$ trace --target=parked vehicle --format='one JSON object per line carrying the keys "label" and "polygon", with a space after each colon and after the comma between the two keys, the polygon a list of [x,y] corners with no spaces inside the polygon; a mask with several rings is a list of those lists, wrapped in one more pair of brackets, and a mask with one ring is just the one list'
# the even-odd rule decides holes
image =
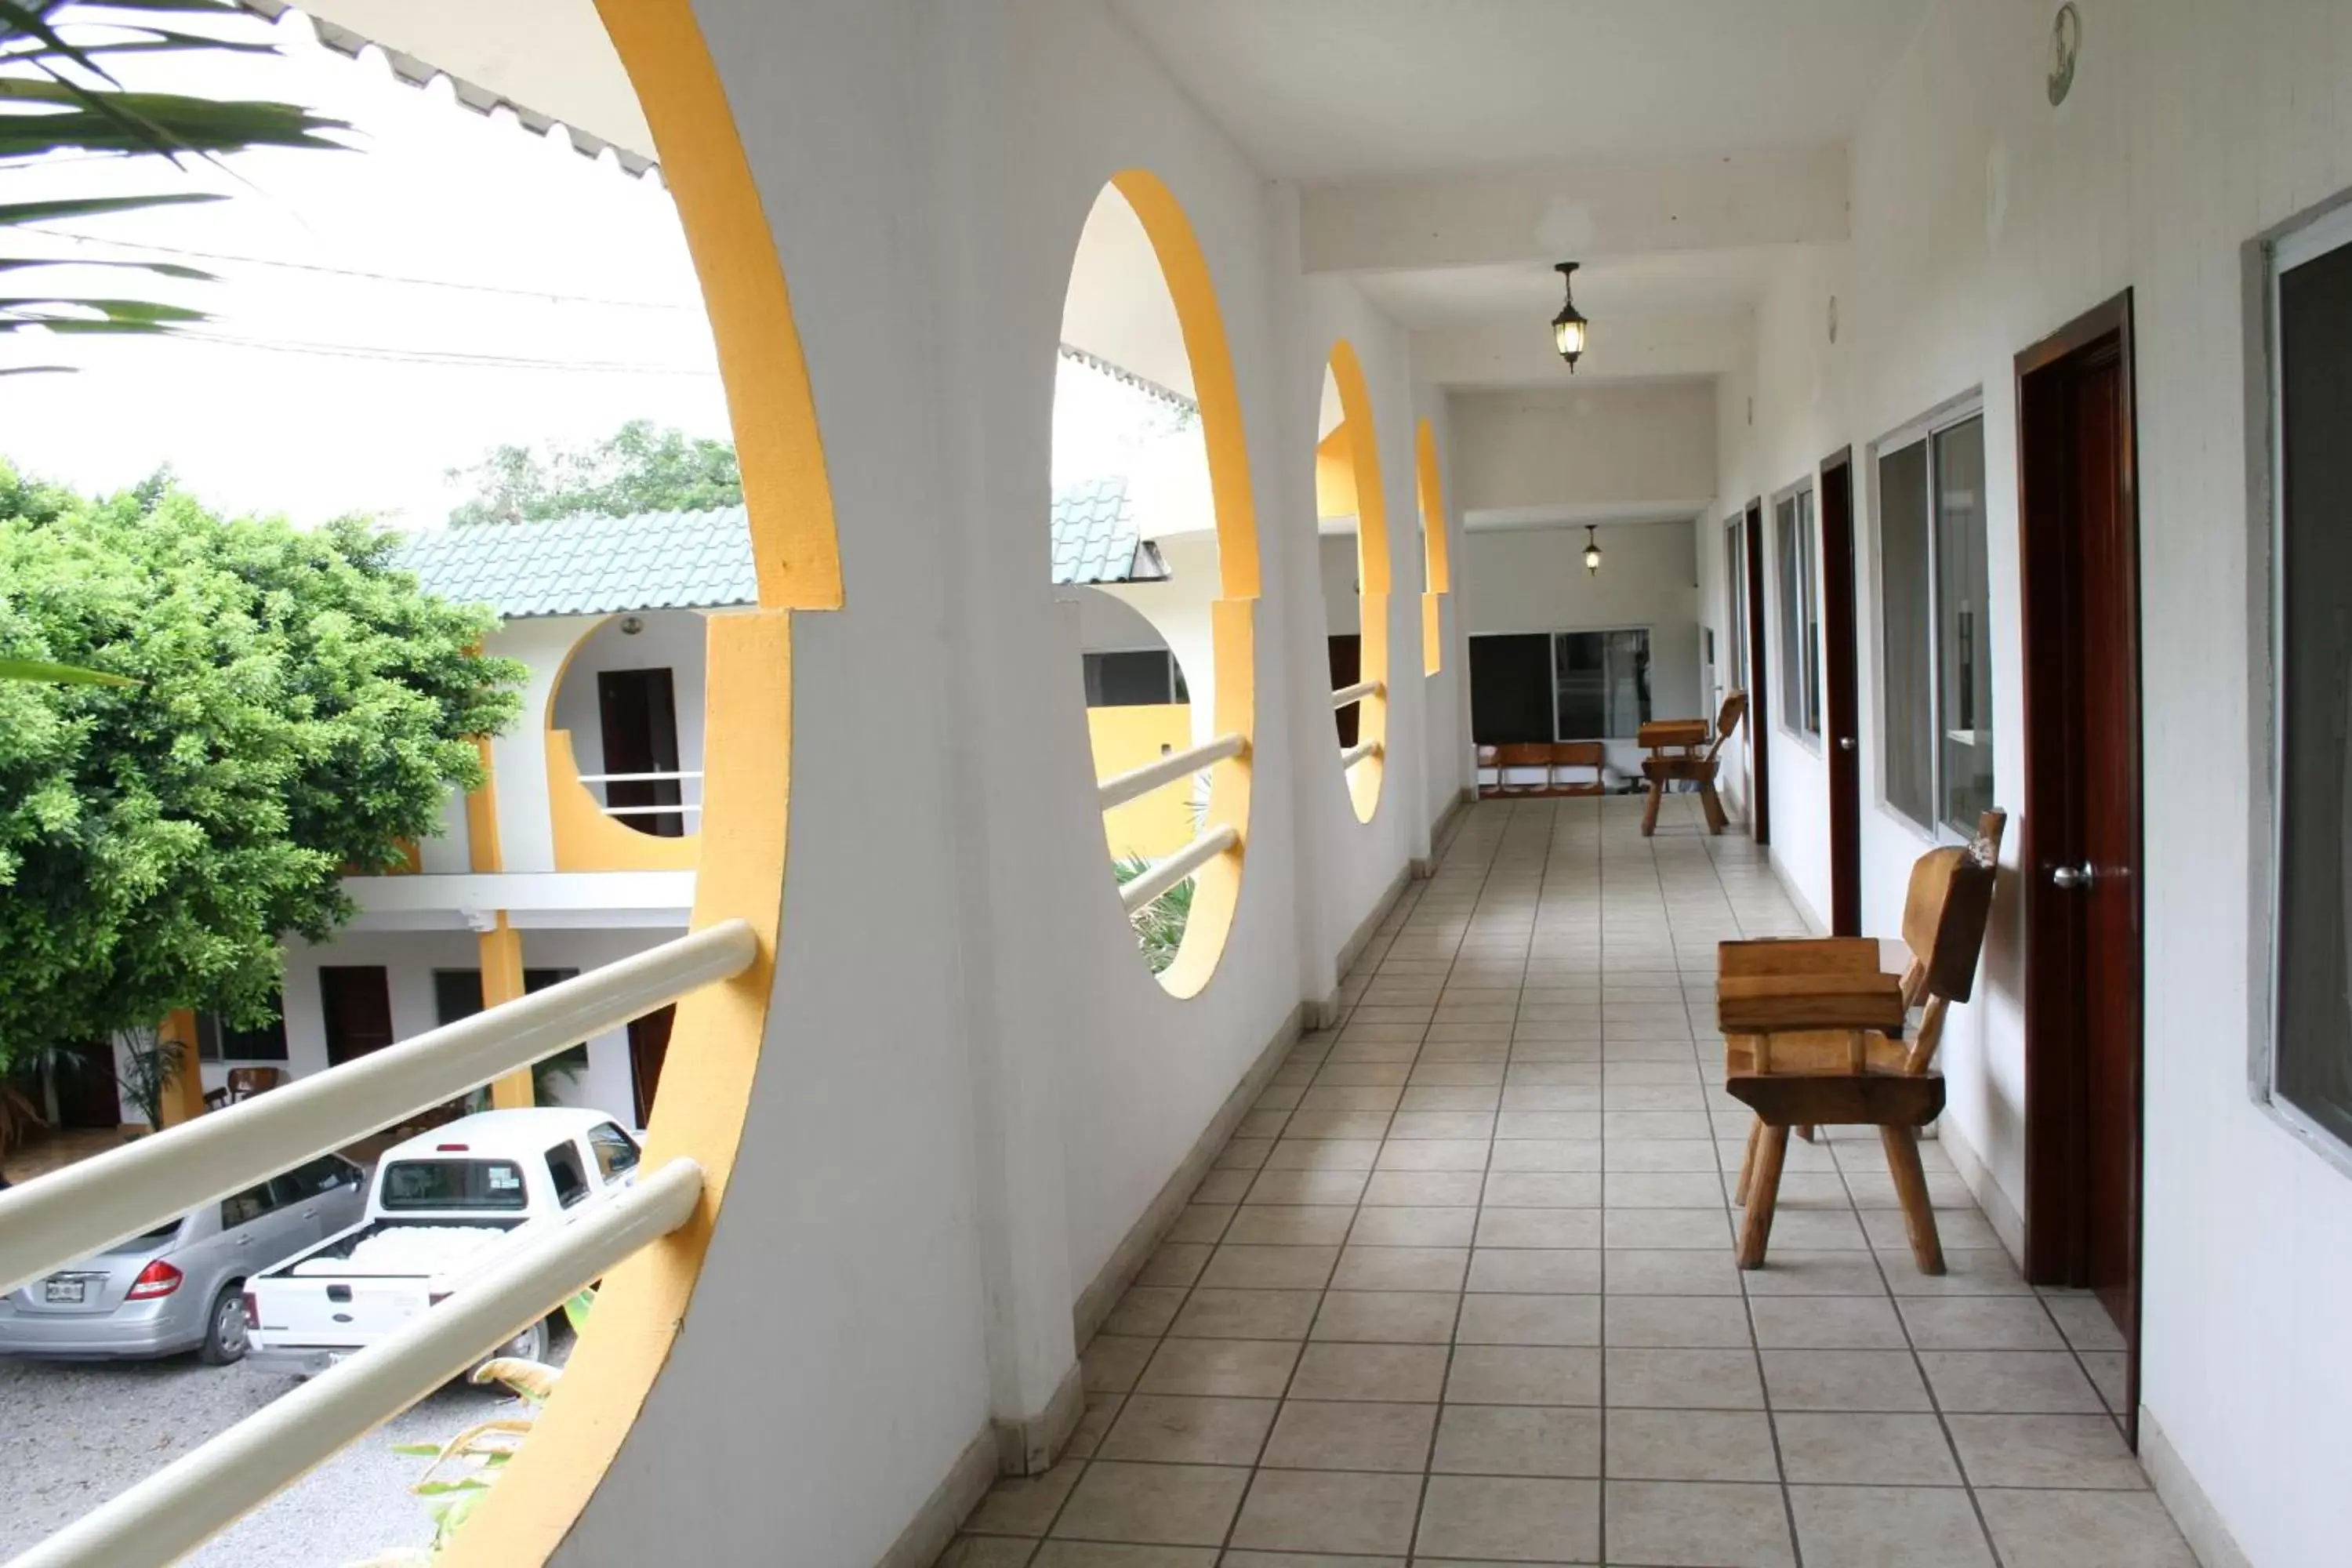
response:
{"label": "parked vehicle", "polygon": [[[254,1277],[247,1285],[246,1315],[252,1325],[250,1363],[258,1369],[311,1374],[373,1343],[455,1292],[530,1237],[572,1222],[632,1184],[641,1154],[637,1142],[604,1113],[588,1109],[542,1108],[487,1111],[467,1116],[394,1146],[381,1158],[362,1221]],[[499,1352],[544,1360],[550,1322],[542,1318]]]}
{"label": "parked vehicle", "polygon": [[249,1277],[351,1224],[362,1211],[366,1173],[341,1156],[326,1155],[215,1204],[209,1204],[0,1297],[0,1354],[84,1359],[156,1357],[194,1349],[206,1363],[224,1364],[240,1360],[249,1347],[241,1294]]}

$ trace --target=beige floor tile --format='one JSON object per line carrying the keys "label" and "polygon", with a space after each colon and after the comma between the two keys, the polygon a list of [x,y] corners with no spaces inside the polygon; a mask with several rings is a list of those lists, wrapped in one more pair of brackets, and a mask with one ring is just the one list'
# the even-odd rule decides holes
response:
{"label": "beige floor tile", "polygon": [[1237,1205],[1246,1195],[1254,1179],[1253,1173],[1216,1170],[1204,1178],[1192,1195],[1193,1204]]}
{"label": "beige floor tile", "polygon": [[1461,1345],[1486,1344],[1594,1346],[1601,1344],[1601,1298],[1593,1295],[1475,1293],[1465,1296],[1454,1339]]}
{"label": "beige floor tile", "polygon": [[1913,1344],[1921,1351],[2065,1351],[2068,1346],[2038,1298],[2031,1296],[1905,1298],[1899,1307]]}
{"label": "beige floor tile", "polygon": [[1132,1286],[1102,1321],[1099,1331],[1111,1336],[1153,1338],[1164,1333],[1184,1302],[1187,1292],[1181,1289],[1169,1287]]}
{"label": "beige floor tile", "polygon": [[1851,1251],[1810,1251],[1775,1247],[1769,1251],[1764,1267],[1742,1274],[1749,1296],[1885,1296],[1888,1286],[1872,1253]]}
{"label": "beige floor tile", "polygon": [[2099,1395],[2069,1352],[1934,1352],[1921,1351],[1919,1358],[1941,1407],[1948,1413],[2044,1414],[2095,1414],[2104,1408]]}
{"label": "beige floor tile", "polygon": [[1455,1347],[1444,1386],[1444,1398],[1450,1403],[1524,1405],[1593,1405],[1601,1402],[1601,1352],[1591,1348],[1559,1346],[1465,1345]]}
{"label": "beige floor tile", "polygon": [[1221,1545],[1252,1476],[1246,1468],[1097,1461],[1089,1464],[1051,1531],[1056,1537],[1141,1544]]}
{"label": "beige floor tile", "polygon": [[1289,1342],[1171,1338],[1162,1342],[1135,1384],[1138,1393],[1234,1397],[1280,1397],[1300,1352],[1300,1343]]}
{"label": "beige floor tile", "polygon": [[1358,1212],[1346,1239],[1353,1246],[1467,1247],[1473,1240],[1476,1221],[1476,1209],[1465,1205],[1444,1206],[1374,1206]]}
{"label": "beige floor tile", "polygon": [[1118,1335],[1106,1331],[1097,1333],[1080,1355],[1083,1385],[1088,1393],[1129,1393],[1156,1348],[1156,1340],[1147,1336]]}
{"label": "beige floor tile", "polygon": [[1318,1341],[1308,1344],[1289,1385],[1289,1396],[1296,1399],[1408,1402],[1438,1400],[1444,1388],[1448,1354],[1445,1345],[1365,1343]]}
{"label": "beige floor tile", "polygon": [[1128,1394],[1090,1393],[1087,1395],[1080,1418],[1073,1430],[1063,1457],[1076,1459],[1092,1458],[1108,1428],[1123,1407]]}
{"label": "beige floor tile", "polygon": [[2042,1300],[2062,1333],[2077,1352],[2122,1352],[2126,1347],[2124,1336],[2102,1302],[2090,1293],[2042,1291]]}
{"label": "beige floor tile", "polygon": [[2125,1415],[2128,1407],[2127,1357],[2122,1352],[2083,1352],[2079,1357],[2108,1412],[2117,1415]]}
{"label": "beige floor tile", "polygon": [[1529,1140],[1561,1141],[1585,1141],[1601,1137],[1601,1113],[1580,1110],[1506,1110],[1496,1113],[1494,1134],[1497,1142]]}
{"label": "beige floor tile", "polygon": [[1933,1408],[1916,1365],[1908,1352],[1767,1350],[1759,1352],[1766,1387],[1774,1410],[1926,1411]]}
{"label": "beige floor tile", "polygon": [[1202,1288],[1192,1291],[1167,1331],[1171,1337],[1269,1341],[1303,1339],[1315,1317],[1319,1293],[1314,1290],[1269,1290]]}
{"label": "beige floor tile", "polygon": [[1345,1140],[1385,1137],[1393,1113],[1383,1110],[1302,1110],[1292,1113],[1285,1131],[1289,1137]]}
{"label": "beige floor tile", "polygon": [[1923,1275],[1913,1266],[1907,1250],[1882,1252],[1889,1289],[1895,1296],[2030,1295],[2032,1291],[2005,1251],[1997,1249],[1973,1250],[1945,1247],[1946,1273],[1940,1276]]}
{"label": "beige floor tile", "polygon": [[1485,1175],[1479,1168],[1443,1171],[1388,1170],[1374,1171],[1363,1190],[1362,1202],[1365,1209],[1391,1206],[1454,1206],[1475,1210]]}
{"label": "beige floor tile", "polygon": [[1293,1400],[1286,1403],[1260,1462],[1266,1468],[1377,1471],[1422,1472],[1426,1466],[1439,1405],[1427,1404]]}
{"label": "beige floor tile", "polygon": [[1409,1550],[1423,1479],[1418,1475],[1330,1472],[1270,1469],[1258,1471],[1234,1530],[1231,1544],[1238,1548],[1328,1553],[1369,1553],[1400,1556]]}
{"label": "beige floor tile", "polygon": [[2161,1502],[2150,1492],[1983,1489],[1976,1495],[2006,1568],[2195,1568],[2196,1561]]}
{"label": "beige floor tile", "polygon": [[935,1568],[1023,1568],[1031,1563],[1039,1544],[1035,1541],[1008,1537],[962,1536],[951,1543]]}
{"label": "beige floor tile", "polygon": [[1612,1563],[1679,1568],[1791,1568],[1794,1563],[1780,1488],[1759,1484],[1611,1480],[1605,1486],[1608,1560]]}
{"label": "beige floor tile", "polygon": [[1811,1208],[1790,1203],[1786,1194],[1777,1203],[1770,1244],[1807,1251],[1869,1252],[1869,1245],[1854,1212],[1839,1200],[1836,1207]]}
{"label": "beige floor tile", "polygon": [[1605,1254],[1606,1291],[1611,1295],[1706,1295],[1734,1297],[1740,1295],[1742,1279],[1728,1244],[1719,1248],[1668,1249],[1611,1248]]}
{"label": "beige floor tile", "polygon": [[1477,1223],[1475,1239],[1478,1247],[1538,1248],[1595,1248],[1601,1245],[1602,1212],[1592,1208],[1540,1208],[1490,1205],[1482,1211]]}
{"label": "beige floor tile", "polygon": [[1602,1179],[1597,1173],[1542,1172],[1496,1170],[1487,1174],[1483,1202],[1486,1208],[1598,1208],[1602,1201]]}
{"label": "beige floor tile", "polygon": [[1399,1104],[1404,1090],[1398,1085],[1341,1085],[1319,1083],[1306,1091],[1297,1110],[1307,1111],[1394,1111]]}
{"label": "beige floor tile", "polygon": [[1603,1146],[1597,1138],[1583,1138],[1498,1140],[1493,1147],[1491,1167],[1494,1172],[1570,1173],[1597,1173],[1602,1168]]}
{"label": "beige floor tile", "polygon": [[1632,1142],[1619,1141],[1607,1145],[1603,1166],[1611,1174],[1719,1174],[1719,1156],[1714,1146],[1698,1140],[1654,1140]]}
{"label": "beige floor tile", "polygon": [[1040,1477],[1003,1479],[994,1483],[963,1526],[968,1532],[987,1535],[1044,1536],[1063,1507],[1087,1465],[1081,1462],[1065,1459]]}
{"label": "beige floor tile", "polygon": [[1409,1079],[1412,1071],[1411,1058],[1400,1061],[1331,1060],[1325,1063],[1314,1077],[1314,1086],[1390,1086],[1401,1088]]}
{"label": "beige floor tile", "polygon": [[1479,1172],[1486,1167],[1489,1145],[1484,1138],[1423,1138],[1391,1141],[1384,1145],[1376,1165],[1376,1172]]}
{"label": "beige floor tile", "polygon": [[[1461,1085],[1454,1086],[1420,1085],[1405,1089],[1400,1110],[1406,1113],[1493,1112],[1502,1099],[1503,1091],[1496,1085]],[[1391,1136],[1405,1136],[1392,1128]]]}
{"label": "beige floor tile", "polygon": [[1720,1212],[1723,1206],[1722,1182],[1710,1152],[1702,1169],[1690,1171],[1612,1173],[1604,1178],[1604,1199],[1611,1209],[1710,1210]]}
{"label": "beige floor tile", "polygon": [[1312,1329],[1313,1339],[1364,1342],[1449,1343],[1453,1338],[1462,1296],[1452,1291],[1437,1292],[1334,1289],[1325,1295]]}
{"label": "beige floor tile", "polygon": [[1895,1563],[1908,1568],[1993,1568],[1994,1559],[1968,1493],[1957,1489],[1794,1486],[1789,1492],[1799,1543],[1807,1568],[1881,1568]]}
{"label": "beige floor tile", "polygon": [[1437,1475],[1430,1478],[1415,1546],[1422,1560],[1493,1560],[1548,1563],[1599,1562],[1600,1552],[1599,1487],[1594,1481],[1548,1478]]}
{"label": "beige floor tile", "polygon": [[1473,1250],[1466,1285],[1468,1291],[1516,1294],[1553,1293],[1598,1294],[1602,1287],[1601,1254],[1596,1249],[1480,1248]]}
{"label": "beige floor tile", "polygon": [[1461,1289],[1469,1253],[1467,1247],[1380,1246],[1349,1246],[1343,1250],[1329,1282],[1333,1290],[1455,1291]]}
{"label": "beige floor tile", "polygon": [[2147,1479],[2110,1417],[2103,1415],[1952,1415],[1947,1420],[1970,1483],[1979,1487],[2138,1490],[2147,1488]]}
{"label": "beige floor tile", "polygon": [[1931,1414],[1816,1413],[1781,1411],[1774,1419],[1786,1478],[1791,1483],[1874,1486],[1958,1486],[1961,1480],[1941,1423]]}
{"label": "beige floor tile", "polygon": [[1139,1285],[1187,1288],[1193,1283],[1215,1248],[1204,1244],[1168,1242],[1161,1245],[1145,1262],[1138,1273],[1135,1282]]}
{"label": "beige floor tile", "polygon": [[1613,1347],[1722,1349],[1748,1349],[1752,1343],[1747,1304],[1736,1297],[1676,1297],[1617,1295],[1609,1297],[1604,1314],[1604,1342]]}
{"label": "beige floor tile", "polygon": [[1254,1171],[1262,1164],[1275,1140],[1272,1134],[1252,1137],[1237,1137],[1228,1142],[1213,1162],[1213,1169]]}
{"label": "beige floor tile", "polygon": [[1605,1211],[1604,1243],[1612,1248],[1642,1249],[1695,1249],[1727,1252],[1733,1245],[1733,1234],[1726,1210],[1720,1209],[1621,1208],[1612,1205]]}
{"label": "beige floor tile", "polygon": [[1100,1459],[1247,1466],[1255,1464],[1279,1407],[1273,1399],[1203,1398],[1139,1394],[1130,1397],[1095,1455]]}
{"label": "beige floor tile", "polygon": [[1449,1405],[1443,1406],[1432,1464],[1434,1472],[1502,1476],[1595,1477],[1599,1474],[1602,1450],[1602,1416],[1596,1409],[1573,1407]]}
{"label": "beige floor tile", "polygon": [[1612,1409],[1606,1415],[1606,1466],[1610,1477],[1633,1479],[1778,1482],[1780,1478],[1776,1458],[1771,1421],[1764,1414],[1715,1410]]}
{"label": "beige floor tile", "polygon": [[1341,1248],[1337,1246],[1303,1246],[1288,1245],[1239,1246],[1229,1242],[1220,1246],[1199,1278],[1200,1286],[1214,1288],[1271,1289],[1316,1289],[1326,1285]]}
{"label": "beige floor tile", "polygon": [[1746,1350],[1660,1349],[1612,1349],[1605,1352],[1606,1402],[1612,1406],[1678,1409],[1761,1410],[1766,1405],[1753,1352]]}
{"label": "beige floor tile", "polygon": [[1369,1175],[1365,1171],[1330,1170],[1268,1169],[1258,1173],[1247,1191],[1247,1201],[1254,1205],[1349,1205],[1359,1202]]}
{"label": "beige floor tile", "polygon": [[1339,1245],[1346,1238],[1356,1210],[1350,1205],[1297,1205],[1249,1203],[1239,1206],[1221,1240],[1227,1245]]}

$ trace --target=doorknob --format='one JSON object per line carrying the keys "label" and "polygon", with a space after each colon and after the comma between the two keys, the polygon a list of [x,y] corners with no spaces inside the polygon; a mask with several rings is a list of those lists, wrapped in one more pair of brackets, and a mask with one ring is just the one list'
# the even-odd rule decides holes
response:
{"label": "doorknob", "polygon": [[1855,749],[1855,741],[1853,737],[1840,737],[1838,743],[1840,751],[1851,752]]}
{"label": "doorknob", "polygon": [[2056,888],[2068,890],[2087,888],[2093,885],[2096,879],[2096,870],[2090,862],[2086,861],[2079,867],[2061,866],[2052,868],[2050,880]]}

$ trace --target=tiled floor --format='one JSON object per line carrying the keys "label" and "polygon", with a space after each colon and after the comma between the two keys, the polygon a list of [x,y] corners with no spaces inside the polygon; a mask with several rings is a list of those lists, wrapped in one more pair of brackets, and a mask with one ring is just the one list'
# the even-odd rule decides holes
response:
{"label": "tiled floor", "polygon": [[1710,987],[1718,939],[1800,932],[1799,917],[1746,838],[1705,837],[1689,797],[1675,797],[1654,840],[1639,837],[1637,799],[1489,803],[1473,811],[1430,881],[1409,892],[1346,984],[1342,1026],[1303,1039],[1085,1357],[1089,1407],[1070,1458],[1044,1478],[999,1485],[942,1561],[954,1568],[1370,1568],[1370,1564],[1603,1563],[1724,1568],[2168,1568],[2194,1562],[2119,1438],[2120,1342],[2095,1300],[2027,1288],[1936,1144],[1922,1148],[1951,1270],[1939,1279],[1915,1271],[1875,1135],[1790,1147],[1769,1267],[1743,1277],[1734,1267],[1728,1188],[1748,1122],[1723,1092]]}

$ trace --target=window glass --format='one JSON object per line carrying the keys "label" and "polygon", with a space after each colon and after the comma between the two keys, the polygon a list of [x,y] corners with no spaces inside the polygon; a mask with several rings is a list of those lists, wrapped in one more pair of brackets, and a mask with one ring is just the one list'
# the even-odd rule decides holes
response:
{"label": "window glass", "polygon": [[1993,730],[1987,616],[1988,569],[1985,528],[1983,423],[1976,416],[1934,435],[1937,549],[1937,648],[1943,821],[1963,833],[1974,834],[1980,814],[1992,806]]}
{"label": "window glass", "polygon": [[1822,684],[1817,557],[1819,547],[1812,491],[1807,490],[1796,496],[1804,680],[1803,729],[1808,735],[1818,736],[1822,729]]}
{"label": "window glass", "polygon": [[262,1025],[247,1030],[229,1026],[215,1015],[202,1011],[195,1016],[199,1060],[239,1062],[287,1060],[289,1055],[280,998],[273,994],[270,1003],[270,1018]]}
{"label": "window glass", "polygon": [[2280,553],[2279,824],[2274,1053],[2275,1094],[2336,1138],[2352,1143],[2352,921],[2347,915],[2352,843],[2352,243],[2282,268],[2277,280]]}
{"label": "window glass", "polygon": [[606,1122],[593,1128],[587,1136],[590,1150],[596,1161],[601,1178],[608,1183],[635,1168],[641,1160],[640,1151],[633,1140],[614,1123]]}
{"label": "window glass", "polygon": [[398,1161],[386,1167],[383,1185],[382,1205],[387,1210],[460,1209],[491,1211],[521,1211],[529,1205],[521,1168],[512,1161],[450,1158]]}
{"label": "window glass", "polygon": [[1935,749],[1934,686],[1928,622],[1930,594],[1928,444],[1921,439],[1881,456],[1878,466],[1879,531],[1883,647],[1881,682],[1885,719],[1885,795],[1889,805],[1923,826],[1933,820]]}
{"label": "window glass", "polygon": [[1556,740],[1633,739],[1651,711],[1648,631],[1637,630],[1559,633],[1554,638]]}
{"label": "window glass", "polygon": [[1726,528],[1726,580],[1727,601],[1727,625],[1730,645],[1729,662],[1732,687],[1745,690],[1748,683],[1748,655],[1746,562],[1740,521],[1735,519]]}
{"label": "window glass", "polygon": [[226,1230],[255,1221],[269,1213],[277,1205],[266,1183],[245,1190],[223,1200],[221,1206],[221,1226]]}
{"label": "window glass", "polygon": [[1781,660],[1780,679],[1783,724],[1809,735],[1819,735],[1821,724],[1821,694],[1812,494],[1809,489],[1783,499],[1775,503],[1775,556],[1779,604],[1777,609]]}
{"label": "window glass", "polygon": [[1083,657],[1087,707],[1160,705],[1186,700],[1171,654],[1160,648],[1084,653]]}
{"label": "window glass", "polygon": [[566,1208],[572,1206],[589,1195],[590,1188],[580,1154],[574,1145],[568,1140],[547,1149],[544,1158],[560,1205]]}
{"label": "window glass", "polygon": [[298,1167],[278,1176],[274,1182],[281,1202],[296,1202],[336,1191],[355,1174],[354,1168],[336,1157],[327,1156]]}

